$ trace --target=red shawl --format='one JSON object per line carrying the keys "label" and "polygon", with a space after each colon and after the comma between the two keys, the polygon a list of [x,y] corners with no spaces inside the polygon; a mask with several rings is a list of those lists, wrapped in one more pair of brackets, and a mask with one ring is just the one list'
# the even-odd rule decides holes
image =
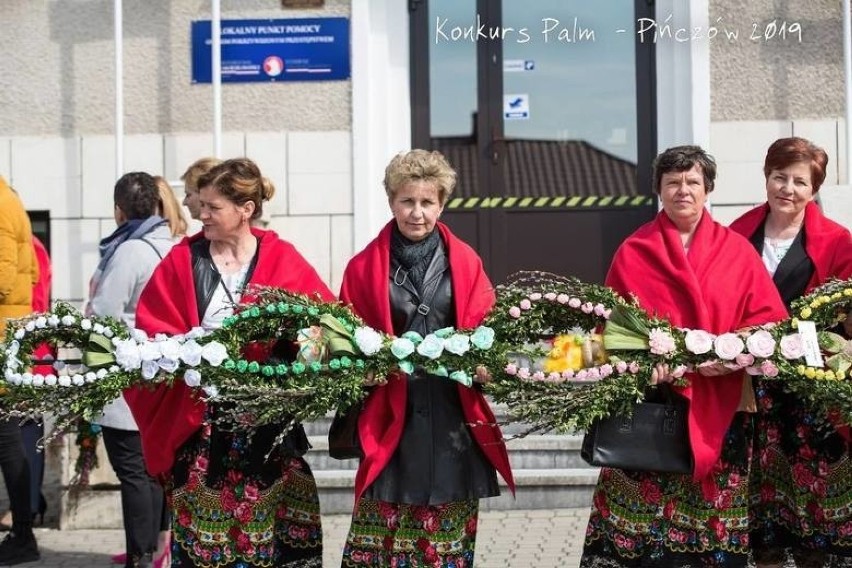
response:
{"label": "red shawl", "polygon": [[[713,221],[709,213],[704,212],[695,231],[687,255],[682,245],[678,229],[663,211],[654,220],[642,226],[618,248],[605,282],[622,295],[635,295],[643,308],[653,315],[668,319],[674,326],[705,330],[717,334],[785,319],[787,314],[779,294],[751,244],[741,236]],[[690,440],[695,460],[694,479],[700,479],[707,475],[719,458],[725,434],[739,405],[743,384],[742,372],[716,377],[689,374],[690,386],[680,390],[691,401],[689,413]]]}
{"label": "red shawl", "polygon": [[[852,277],[852,234],[843,226],[827,218],[812,200],[805,208],[804,224],[805,236],[805,252],[814,264],[814,272],[806,288],[806,293],[821,285],[831,278],[847,279]],[[732,223],[729,227],[749,239],[764,222],[770,211],[769,205],[765,203],[747,212]],[[838,417],[834,425],[847,441],[852,441],[852,431],[843,423],[848,421]]]}
{"label": "red shawl", "polygon": [[[404,425],[407,391],[407,381],[402,377],[391,377],[387,383],[374,389],[365,402],[359,422],[359,432],[364,454],[356,476],[355,498],[357,502],[365,489],[377,478],[392,456],[400,440]],[[340,296],[341,301],[351,305],[357,314],[371,327],[393,334],[389,297],[390,239],[394,221],[390,221],[368,246],[350,261],[345,271]],[[481,260],[472,248],[452,234],[444,224],[438,223],[438,228],[448,251],[457,326],[461,328],[470,328],[480,324],[493,305],[495,298],[494,289],[483,269]],[[479,390],[459,385],[458,390],[465,417],[471,428],[473,436],[487,458],[514,492],[514,482],[502,434],[486,400]]]}
{"label": "red shawl", "polygon": [[[139,428],[147,470],[153,476],[168,472],[172,467],[176,451],[201,426],[206,406],[182,381],[176,381],[171,388],[161,385],[154,389],[140,387],[126,390],[124,394]],[[202,232],[185,239],[175,246],[157,267],[145,288],[137,305],[136,326],[148,333],[182,334],[199,324],[191,264],[191,244],[202,237]],[[324,301],[334,301],[334,296],[315,271],[290,243],[282,240],[274,232],[252,229],[252,233],[260,239],[257,264],[249,282],[253,284],[276,286],[292,292],[318,295]]]}
{"label": "red shawl", "polygon": [[[852,278],[852,234],[843,226],[825,217],[815,202],[811,201],[805,208],[804,224],[805,236],[805,251],[814,264],[815,269],[806,291],[807,293],[833,277],[844,279]],[[764,222],[769,213],[769,204],[763,204],[747,212],[732,223],[729,227],[749,239]]]}

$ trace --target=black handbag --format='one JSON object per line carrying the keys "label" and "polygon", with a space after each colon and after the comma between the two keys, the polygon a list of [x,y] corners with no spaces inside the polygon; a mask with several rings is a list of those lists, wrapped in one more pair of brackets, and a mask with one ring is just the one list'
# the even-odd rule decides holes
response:
{"label": "black handbag", "polygon": [[667,384],[646,390],[646,398],[635,406],[631,416],[617,415],[595,421],[584,436],[580,456],[590,465],[616,468],[624,470],[692,474],[694,463],[689,439],[688,422],[688,400],[672,391]]}
{"label": "black handbag", "polygon": [[345,460],[363,457],[358,430],[358,422],[361,412],[363,403],[359,401],[344,409],[338,408],[330,426],[328,436],[329,454],[333,459]]}

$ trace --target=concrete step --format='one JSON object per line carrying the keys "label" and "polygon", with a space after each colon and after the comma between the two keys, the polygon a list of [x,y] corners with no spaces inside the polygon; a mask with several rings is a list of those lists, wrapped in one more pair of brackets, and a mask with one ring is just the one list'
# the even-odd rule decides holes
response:
{"label": "concrete step", "polygon": [[[481,510],[543,509],[581,507],[590,506],[593,491],[598,475],[598,468],[569,469],[535,469],[515,470],[516,494],[514,498],[503,480],[498,477],[502,494],[498,497],[481,500]],[[354,500],[354,471],[314,471],[320,494],[321,510],[326,514],[351,513]]]}
{"label": "concrete step", "polygon": [[[501,425],[501,429],[505,437],[515,436],[523,433],[529,430],[529,425],[511,420],[506,405],[497,405],[492,403],[491,408],[497,421]],[[334,412],[328,412],[326,416],[315,421],[302,423],[308,437],[315,436],[327,436],[328,430],[334,415]],[[541,432],[537,434],[546,434],[546,432]]]}
{"label": "concrete step", "polygon": [[[582,436],[556,435],[548,434],[544,435],[531,435],[527,437],[511,439],[507,442],[512,469],[566,469],[591,467],[581,459],[579,452],[582,440]],[[304,458],[315,471],[328,470],[353,470],[358,468],[358,459],[339,460],[329,457],[327,436],[312,436],[308,439],[313,447]]]}

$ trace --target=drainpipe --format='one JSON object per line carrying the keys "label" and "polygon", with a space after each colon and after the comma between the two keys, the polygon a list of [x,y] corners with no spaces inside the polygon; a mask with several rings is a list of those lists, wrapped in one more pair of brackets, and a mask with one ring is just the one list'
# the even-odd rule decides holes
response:
{"label": "drainpipe", "polygon": [[214,155],[217,159],[222,157],[222,124],[221,109],[222,105],[221,96],[221,25],[220,0],[212,0],[212,18],[211,23],[212,57],[211,56],[212,68],[213,106],[213,121]]}
{"label": "drainpipe", "polygon": [[124,174],[123,157],[124,118],[123,113],[123,21],[122,17],[123,13],[122,0],[114,0],[114,35],[115,57],[115,180],[119,178]]}

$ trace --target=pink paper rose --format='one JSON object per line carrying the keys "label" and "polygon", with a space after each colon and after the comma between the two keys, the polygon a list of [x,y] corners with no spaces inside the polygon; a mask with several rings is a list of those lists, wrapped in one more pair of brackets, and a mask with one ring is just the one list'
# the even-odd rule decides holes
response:
{"label": "pink paper rose", "polygon": [[740,337],[733,333],[725,333],[717,337],[714,342],[715,352],[717,356],[724,360],[734,360],[736,356],[742,352],[745,346],[744,343]]}
{"label": "pink paper rose", "polygon": [[793,334],[782,337],[779,343],[781,353],[784,358],[789,359],[797,359],[804,356],[805,352],[802,337],[798,332]]}
{"label": "pink paper rose", "polygon": [[771,357],[774,352],[776,343],[775,340],[768,331],[762,329],[753,333],[747,338],[746,343],[749,353],[759,358],[766,358]]}
{"label": "pink paper rose", "polygon": [[764,360],[761,365],[760,369],[761,369],[763,375],[769,377],[776,377],[779,373],[779,369],[769,360]]}
{"label": "pink paper rose", "polygon": [[747,367],[753,364],[755,360],[754,354],[746,353],[742,353],[737,355],[735,359],[736,362],[739,367]]}
{"label": "pink paper rose", "polygon": [[530,300],[525,298],[520,301],[519,305],[522,310],[530,310],[532,306]]}
{"label": "pink paper rose", "polygon": [[517,306],[513,306],[509,308],[508,312],[511,317],[516,319],[520,317],[521,313],[521,309]]}
{"label": "pink paper rose", "polygon": [[667,332],[659,328],[653,328],[649,334],[649,344],[651,353],[659,355],[665,355],[674,352],[676,348],[676,345],[673,337]]}

